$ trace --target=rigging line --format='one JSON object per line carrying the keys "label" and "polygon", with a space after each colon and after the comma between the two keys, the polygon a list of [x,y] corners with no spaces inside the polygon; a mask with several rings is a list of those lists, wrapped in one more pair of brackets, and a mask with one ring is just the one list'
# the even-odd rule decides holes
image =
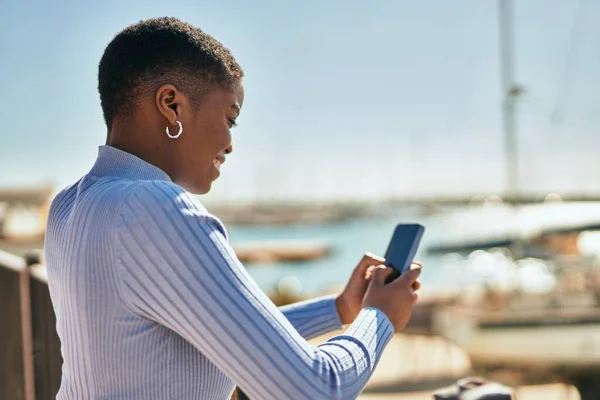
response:
{"label": "rigging line", "polygon": [[584,15],[584,0],[579,0],[577,3],[577,10],[574,18],[573,25],[571,30],[569,46],[566,58],[557,88],[555,103],[554,107],[549,117],[551,125],[556,129],[562,120],[561,109],[563,105],[563,101],[566,95],[570,81],[572,77],[574,55],[581,32],[581,22]]}

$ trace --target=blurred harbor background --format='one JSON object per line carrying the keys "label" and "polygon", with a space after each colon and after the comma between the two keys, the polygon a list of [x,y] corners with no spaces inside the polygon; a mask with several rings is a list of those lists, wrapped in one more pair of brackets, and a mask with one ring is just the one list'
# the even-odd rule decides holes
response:
{"label": "blurred harbor background", "polygon": [[[597,395],[596,375],[600,367],[600,201],[563,201],[555,192],[538,201],[520,205],[517,210],[497,196],[476,196],[461,204],[441,201],[415,204],[396,204],[388,202],[316,203],[273,203],[266,205],[213,206],[213,211],[226,223],[230,240],[239,257],[260,286],[280,305],[312,297],[340,291],[361,254],[367,250],[383,255],[394,227],[399,222],[419,221],[428,227],[417,257],[424,265],[420,300],[408,329],[393,340],[366,391],[365,398],[430,398],[432,391],[465,376],[476,374],[514,386],[530,398],[574,399],[577,393],[569,384],[591,387],[590,398]],[[0,250],[32,260],[34,276],[44,281],[43,254],[34,252],[43,246],[44,216],[53,192],[50,186],[0,192],[1,216]],[[318,344],[331,335],[312,340]]]}
{"label": "blurred harbor background", "polygon": [[235,150],[223,168],[223,176],[201,201],[226,224],[232,245],[252,276],[278,305],[340,290],[364,251],[383,255],[396,223],[418,221],[428,227],[417,257],[423,264],[423,292],[408,329],[394,338],[365,393],[364,399],[429,399],[434,390],[472,373],[516,387],[521,399],[600,399],[600,182],[596,172],[600,167],[600,79],[599,26],[600,3],[589,0],[391,1],[370,2],[308,1],[297,4],[278,2],[122,2],[111,0],[92,5],[69,0],[51,3],[0,3],[0,84],[9,95],[0,96],[0,115],[5,124],[0,149],[0,317],[10,322],[0,336],[0,399],[15,393],[25,400],[35,390],[39,399],[51,398],[60,377],[60,358],[44,276],[43,253],[30,253],[42,248],[48,204],[59,189],[87,173],[106,134],[96,92],[96,68],[103,49],[116,32],[139,19],[162,15],[174,15],[202,28],[227,44],[245,69],[247,99],[234,136]]}

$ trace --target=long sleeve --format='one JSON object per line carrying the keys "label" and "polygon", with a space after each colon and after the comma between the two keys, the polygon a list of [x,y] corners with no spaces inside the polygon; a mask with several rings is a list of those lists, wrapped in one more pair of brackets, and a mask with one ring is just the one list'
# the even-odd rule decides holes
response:
{"label": "long sleeve", "polygon": [[302,337],[308,340],[315,337],[341,328],[342,324],[337,309],[334,296],[327,296],[291,304],[279,308],[280,310]]}
{"label": "long sleeve", "polygon": [[[241,265],[227,242],[225,231],[220,222],[176,185],[164,182],[146,181],[131,188],[122,203],[118,223],[114,230],[114,257],[118,269],[123,301],[131,311],[175,331],[194,346],[235,382],[252,399],[350,399],[358,396],[368,381],[385,347],[393,335],[393,326],[380,310],[372,308],[362,310],[356,320],[343,335],[334,337],[320,346],[310,346],[293,325],[256,284]],[[310,336],[310,329],[303,329],[301,313],[290,310],[286,311],[305,335]]]}

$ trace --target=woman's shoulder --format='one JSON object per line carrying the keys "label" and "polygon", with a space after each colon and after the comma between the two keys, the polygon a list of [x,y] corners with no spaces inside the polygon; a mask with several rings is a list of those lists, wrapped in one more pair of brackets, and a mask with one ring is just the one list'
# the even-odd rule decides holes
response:
{"label": "woman's shoulder", "polygon": [[197,196],[190,193],[175,183],[166,181],[138,181],[129,185],[123,194],[122,214],[128,214],[136,219],[142,215],[158,219],[162,217],[173,218],[177,217],[194,218],[199,222],[203,221],[214,226],[227,236],[225,228],[219,218],[209,212]]}
{"label": "woman's shoulder", "polygon": [[204,224],[211,229],[215,229],[227,238],[227,232],[221,221],[209,212],[197,197],[173,182],[163,181],[138,181],[129,185],[123,195],[123,203],[121,207],[121,221],[128,225],[132,223],[136,225],[143,221],[151,225],[175,221],[194,220],[195,224]]}
{"label": "woman's shoulder", "polygon": [[208,214],[208,212],[196,196],[192,195],[180,186],[172,182],[166,181],[137,181],[132,183],[124,190],[123,197],[123,203],[130,205],[133,203],[156,209],[157,208],[162,209],[166,211],[175,209],[180,210],[187,210],[199,214]]}

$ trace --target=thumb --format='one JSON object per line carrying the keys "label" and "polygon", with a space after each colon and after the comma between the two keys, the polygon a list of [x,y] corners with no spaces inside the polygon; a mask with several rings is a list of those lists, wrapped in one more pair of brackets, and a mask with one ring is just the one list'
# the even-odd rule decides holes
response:
{"label": "thumb", "polygon": [[386,280],[393,272],[393,268],[386,267],[382,266],[380,266],[373,271],[373,275],[372,282],[375,282],[379,284],[385,284]]}
{"label": "thumb", "polygon": [[414,286],[413,285],[417,280],[421,272],[421,268],[420,265],[413,265],[414,267],[407,271],[402,274],[398,280],[397,278],[398,284],[403,285],[410,287]]}

